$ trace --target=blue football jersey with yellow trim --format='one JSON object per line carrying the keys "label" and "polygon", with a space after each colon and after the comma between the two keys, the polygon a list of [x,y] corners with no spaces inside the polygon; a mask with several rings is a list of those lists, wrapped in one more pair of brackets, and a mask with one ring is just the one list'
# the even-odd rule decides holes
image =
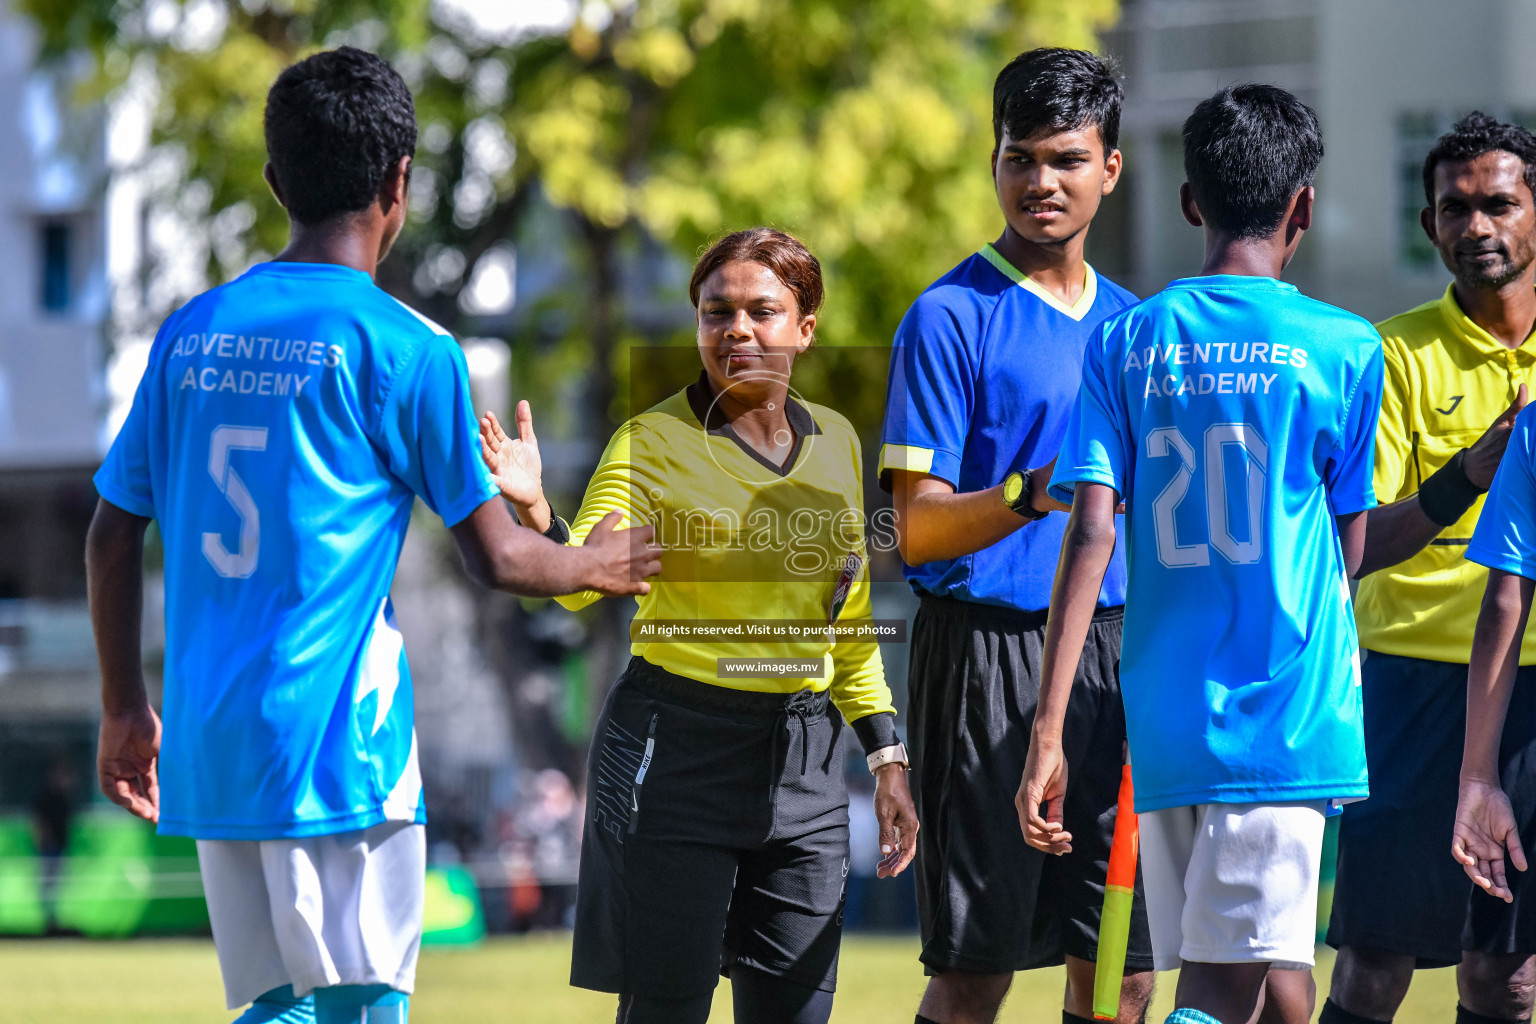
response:
{"label": "blue football jersey with yellow trim", "polygon": [[[894,341],[879,466],[882,484],[889,489],[889,470],[900,469],[932,474],[964,493],[995,487],[1011,472],[1048,463],[1061,444],[1069,411],[1078,389],[1083,351],[1096,326],[1107,316],[1135,303],[1135,296],[1087,267],[1084,292],[1070,307],[1023,275],[988,244],[930,286],[914,303],[901,322]],[[1030,611],[1047,609],[1066,517],[1055,515],[1030,523],[987,549],[955,559],[905,567],[907,581],[919,592]],[[1100,606],[1113,607],[1125,602],[1125,567],[1118,551],[1100,594]]]}

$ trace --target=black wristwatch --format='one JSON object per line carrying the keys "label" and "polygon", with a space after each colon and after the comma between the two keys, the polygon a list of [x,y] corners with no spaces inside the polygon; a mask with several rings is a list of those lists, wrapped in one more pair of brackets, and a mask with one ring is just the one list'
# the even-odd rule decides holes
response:
{"label": "black wristwatch", "polygon": [[1025,518],[1032,521],[1045,518],[1049,513],[1036,510],[1031,503],[1033,472],[1028,469],[1009,473],[1003,481],[1002,492],[1004,502],[1012,511]]}

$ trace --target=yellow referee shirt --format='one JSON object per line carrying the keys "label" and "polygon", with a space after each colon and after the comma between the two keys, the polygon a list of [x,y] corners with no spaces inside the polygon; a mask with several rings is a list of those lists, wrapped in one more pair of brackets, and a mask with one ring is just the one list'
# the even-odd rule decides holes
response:
{"label": "yellow referee shirt", "polygon": [[[1529,339],[1517,350],[1508,349],[1471,320],[1460,308],[1449,285],[1443,297],[1378,324],[1385,355],[1385,386],[1377,439],[1374,484],[1378,501],[1386,505],[1416,492],[1424,479],[1443,466],[1456,451],[1472,444],[1513,401],[1520,383],[1535,384],[1536,342]],[[1487,578],[1487,570],[1463,557],[1484,503],[1480,497],[1462,518],[1409,560],[1366,577],[1360,584],[1356,604],[1361,646],[1373,651],[1442,662],[1468,664],[1474,630]],[[1519,664],[1536,664],[1535,623],[1526,633]]]}
{"label": "yellow referee shirt", "polygon": [[[750,633],[751,626],[793,620],[804,623],[855,622],[871,618],[864,526],[860,442],[848,421],[828,408],[789,401],[785,412],[797,440],[781,469],[741,441],[713,403],[706,377],[699,382],[623,424],[608,444],[571,529],[571,544],[580,544],[597,521],[613,510],[622,513],[621,527],[643,522],[654,525],[663,551],[661,573],[650,580],[650,593],[639,598],[631,652],[673,673],[715,685],[765,692],[831,689],[831,697],[848,723],[879,712],[895,713],[875,640],[829,640],[822,631],[800,640],[763,638]],[[819,658],[825,667],[822,678],[720,677],[717,658]],[[716,639],[652,642],[638,638],[646,621],[739,624],[741,631]],[[595,591],[557,599],[573,611],[598,599]]]}

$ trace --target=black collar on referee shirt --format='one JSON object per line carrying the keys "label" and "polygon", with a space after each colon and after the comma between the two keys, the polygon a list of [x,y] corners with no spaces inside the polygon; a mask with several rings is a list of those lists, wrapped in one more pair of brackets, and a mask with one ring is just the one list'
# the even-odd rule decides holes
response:
{"label": "black collar on referee shirt", "polygon": [[712,391],[707,372],[701,371],[699,379],[686,389],[687,402],[707,434],[728,438],[750,457],[780,477],[787,476],[797,462],[805,436],[822,434],[819,427],[806,409],[792,398],[786,398],[785,416],[796,436],[793,446],[782,466],[776,465],[739,437],[717,403],[712,400]]}

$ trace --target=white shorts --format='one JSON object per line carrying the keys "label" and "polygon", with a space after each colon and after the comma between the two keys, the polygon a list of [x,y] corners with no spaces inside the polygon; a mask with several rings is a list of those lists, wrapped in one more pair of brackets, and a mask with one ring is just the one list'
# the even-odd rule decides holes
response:
{"label": "white shorts", "polygon": [[1318,890],[1326,801],[1295,803],[1208,804],[1170,808],[1139,814],[1141,864],[1156,971],[1177,970],[1183,961],[1210,963],[1270,962],[1279,968],[1310,969],[1314,962]]}
{"label": "white shorts", "polygon": [[321,986],[384,984],[409,994],[413,989],[423,923],[425,827],[409,822],[386,822],[369,829],[301,839],[261,840],[198,840],[197,847],[206,898],[229,1009],[242,1007],[271,990],[290,984],[299,997]]}

